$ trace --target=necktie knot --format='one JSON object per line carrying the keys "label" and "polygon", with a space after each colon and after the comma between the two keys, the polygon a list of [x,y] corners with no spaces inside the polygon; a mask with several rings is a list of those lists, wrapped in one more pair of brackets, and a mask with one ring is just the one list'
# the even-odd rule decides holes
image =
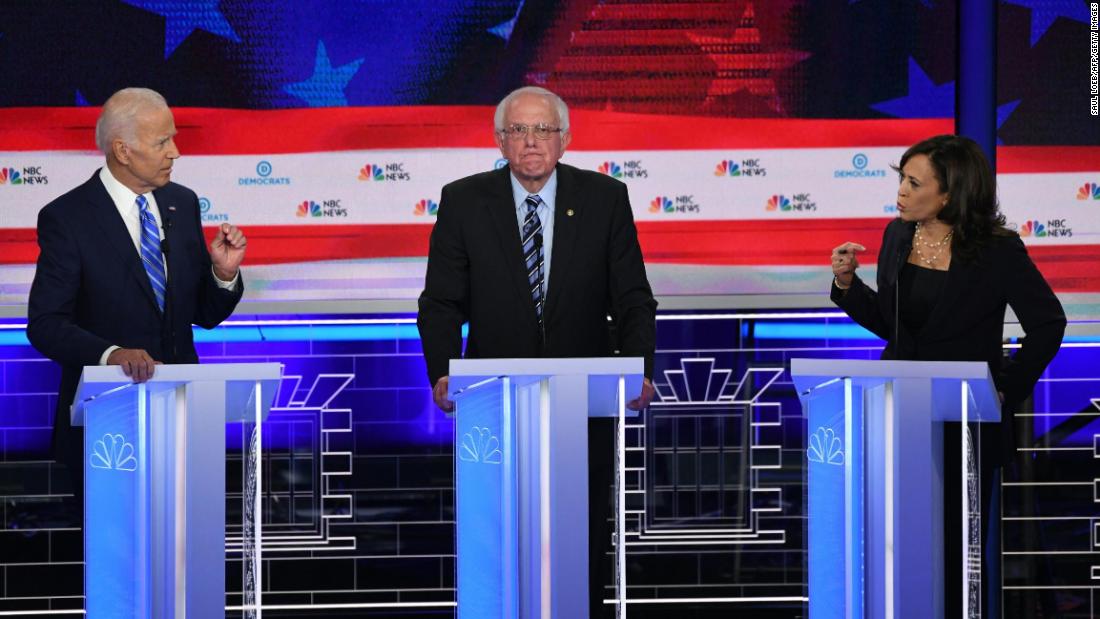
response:
{"label": "necktie knot", "polygon": [[140,211],[145,212],[147,209],[147,199],[142,195],[138,195],[136,199],[136,203]]}
{"label": "necktie knot", "polygon": [[533,194],[528,196],[525,201],[528,213],[535,212],[542,203],[542,199],[537,194]]}

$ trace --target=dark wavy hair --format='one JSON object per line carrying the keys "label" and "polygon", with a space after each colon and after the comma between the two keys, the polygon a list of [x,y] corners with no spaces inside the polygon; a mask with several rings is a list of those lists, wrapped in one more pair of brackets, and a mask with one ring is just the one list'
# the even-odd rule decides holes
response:
{"label": "dark wavy hair", "polygon": [[899,174],[907,162],[916,155],[926,155],[929,159],[941,192],[948,193],[948,202],[936,217],[953,228],[952,254],[966,261],[976,258],[981,248],[994,236],[1005,236],[1015,234],[1005,227],[1005,216],[1000,212],[997,200],[995,175],[979,144],[968,138],[956,135],[939,135],[924,140],[910,147],[903,155],[898,166],[892,166]]}

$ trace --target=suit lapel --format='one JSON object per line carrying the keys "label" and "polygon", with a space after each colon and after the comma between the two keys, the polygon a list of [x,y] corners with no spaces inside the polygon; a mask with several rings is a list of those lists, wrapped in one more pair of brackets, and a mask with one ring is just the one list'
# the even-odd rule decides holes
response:
{"label": "suit lapel", "polygon": [[[170,274],[175,271],[174,267],[181,255],[178,248],[182,248],[182,240],[179,233],[173,224],[173,220],[177,215],[176,206],[171,197],[167,196],[165,190],[161,188],[152,192],[155,198],[166,243],[169,250],[164,256],[166,271],[170,281]],[[171,290],[170,284],[167,289]]]}
{"label": "suit lapel", "polygon": [[555,200],[553,242],[550,270],[553,276],[550,281],[544,313],[548,317],[555,309],[567,274],[580,227],[580,222],[584,212],[577,194],[576,180],[571,169],[566,166],[557,165],[557,190]]}
{"label": "suit lapel", "polygon": [[522,303],[528,311],[529,315],[535,317],[535,305],[529,290],[514,200],[509,175],[509,169],[505,166],[493,178],[488,195],[487,208],[498,236],[506,267],[511,274],[511,278]]}
{"label": "suit lapel", "polygon": [[89,182],[87,195],[94,212],[94,218],[108,244],[112,248],[128,276],[134,277],[150,303],[157,309],[156,301],[151,285],[131,236],[117,208],[99,178],[97,172]]}

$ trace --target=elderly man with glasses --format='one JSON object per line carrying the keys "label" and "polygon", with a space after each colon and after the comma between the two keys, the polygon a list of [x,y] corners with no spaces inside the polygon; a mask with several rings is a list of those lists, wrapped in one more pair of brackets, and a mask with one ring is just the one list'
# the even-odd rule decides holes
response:
{"label": "elderly man with glasses", "polygon": [[[607,176],[559,163],[571,139],[567,106],[556,94],[542,88],[525,87],[508,94],[498,105],[495,115],[495,139],[509,166],[454,181],[443,188],[437,220],[431,238],[425,287],[419,299],[418,325],[435,403],[446,412],[454,409],[448,397],[448,362],[462,356],[461,325],[469,322],[466,358],[483,358],[636,356],[645,358],[645,379],[642,392],[627,405],[635,411],[646,406],[655,394],[652,384],[656,304],[647,278],[625,184]],[[591,618],[604,616],[604,585],[611,582],[610,561],[609,502],[613,451],[612,419],[591,419],[589,425],[591,593]]]}

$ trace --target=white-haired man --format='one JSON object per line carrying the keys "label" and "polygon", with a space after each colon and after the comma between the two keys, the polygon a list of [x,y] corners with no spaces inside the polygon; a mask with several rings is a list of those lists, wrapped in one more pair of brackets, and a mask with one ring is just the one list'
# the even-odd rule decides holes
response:
{"label": "white-haired man", "polygon": [[232,313],[244,290],[239,271],[247,240],[237,227],[223,223],[208,250],[202,232],[197,194],[170,181],[173,162],[181,155],[174,142],[175,120],[163,97],[150,89],[128,88],[113,94],[105,103],[96,126],[96,142],[107,162],[86,182],[49,203],[39,213],[37,230],[40,253],[29,299],[27,336],[35,349],[62,366],[54,429],[54,456],[69,466],[77,499],[83,496],[83,429],[70,427],[69,412],[82,366],[100,364],[119,365],[136,383],[150,379],[157,363],[197,363],[191,328],[193,324],[212,329]]}
{"label": "white-haired man", "polygon": [[[654,367],[656,303],[648,283],[625,184],[607,176],[559,163],[571,139],[567,106],[556,94],[538,87],[524,87],[509,94],[498,105],[494,119],[496,141],[509,166],[455,181],[444,187],[430,245],[425,288],[419,300],[418,325],[435,402],[444,410],[454,410],[448,398],[448,361],[461,357],[461,325],[470,323],[465,357],[481,358],[636,356],[645,358],[644,390],[627,405],[636,410],[646,406],[655,394],[650,379]],[[591,419],[589,424],[590,578],[590,618],[605,616],[604,584],[610,581],[608,517],[613,447],[611,419]]]}

